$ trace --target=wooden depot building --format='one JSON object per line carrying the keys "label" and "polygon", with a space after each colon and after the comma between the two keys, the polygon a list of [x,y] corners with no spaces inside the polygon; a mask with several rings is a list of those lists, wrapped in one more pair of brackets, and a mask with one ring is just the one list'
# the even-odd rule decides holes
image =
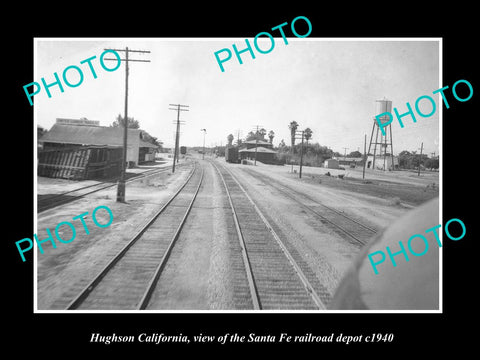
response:
{"label": "wooden depot building", "polygon": [[[43,176],[64,178],[76,180],[98,178],[113,177],[119,174],[121,167],[124,128],[120,127],[110,127],[100,126],[98,121],[83,119],[58,119],[51,129],[38,140],[43,149],[38,154],[38,175]],[[144,140],[144,131],[137,129],[128,129],[127,142],[127,164],[131,167],[154,159],[158,146]]]}

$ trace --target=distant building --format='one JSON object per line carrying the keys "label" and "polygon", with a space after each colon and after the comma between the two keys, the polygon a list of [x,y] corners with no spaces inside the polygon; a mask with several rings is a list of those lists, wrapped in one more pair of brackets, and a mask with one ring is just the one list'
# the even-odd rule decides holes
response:
{"label": "distant building", "polygon": [[338,157],[337,159],[339,163],[340,166],[353,167],[359,166],[363,166],[363,157]]}
{"label": "distant building", "polygon": [[325,159],[324,166],[325,168],[336,169],[340,168],[339,167],[339,161],[337,159],[331,158],[326,160]]}
{"label": "distant building", "polygon": [[242,148],[237,152],[241,160],[245,159],[254,160],[256,155],[256,160],[263,163],[270,164],[275,164],[276,162],[275,157],[277,153],[276,151],[272,150],[273,146],[270,142],[263,140],[250,140],[242,142]]}
{"label": "distant building", "polygon": [[[85,119],[57,119],[57,121],[48,132],[41,137],[39,141],[43,146],[43,150],[51,150],[63,148],[70,148],[82,146],[98,146],[123,147],[123,139],[124,129],[121,127],[111,127],[99,126],[98,122]],[[144,140],[143,141],[144,133],[141,129],[128,129],[127,142],[127,163],[132,166],[148,161],[153,161],[158,146]]]}
{"label": "distant building", "polygon": [[273,150],[262,147],[257,148],[251,148],[249,149],[245,148],[238,151],[241,160],[245,159],[254,160],[256,156],[257,161],[268,164],[276,164],[275,155],[278,153]]}

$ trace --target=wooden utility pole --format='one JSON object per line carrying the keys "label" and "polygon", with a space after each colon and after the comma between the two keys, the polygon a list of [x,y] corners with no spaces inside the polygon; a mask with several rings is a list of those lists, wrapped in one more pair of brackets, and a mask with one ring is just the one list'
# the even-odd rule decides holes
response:
{"label": "wooden utility pole", "polygon": [[259,126],[257,124],[256,128],[255,139],[256,140],[255,153],[254,166],[256,166],[257,155],[258,141],[258,130]]}
{"label": "wooden utility pole", "polygon": [[295,131],[295,134],[294,139],[301,139],[300,157],[300,161],[299,178],[303,177],[302,176],[303,158],[303,144],[304,136],[304,132],[303,130],[301,131]]}
{"label": "wooden utility pole", "polygon": [[301,142],[300,157],[300,161],[299,178],[303,177],[302,176],[303,158],[303,153],[304,135],[304,131],[301,131]]}
{"label": "wooden utility pole", "polygon": [[[122,165],[121,172],[117,187],[117,202],[125,202],[125,194],[126,190],[125,185],[126,165],[127,161],[127,145],[128,123],[128,81],[129,69],[128,62],[151,62],[148,60],[128,59],[129,52],[140,53],[150,53],[150,51],[140,50],[132,50],[127,47],[124,49],[103,49],[106,50],[112,50],[118,52],[125,52],[125,59],[120,59],[120,61],[125,61],[125,75],[125,97],[124,120],[123,147],[122,160]],[[110,59],[108,58],[103,60],[118,61],[118,59]]]}
{"label": "wooden utility pole", "polygon": [[179,145],[179,141],[180,121],[180,112],[183,111],[189,111],[188,109],[184,109],[189,107],[188,105],[174,104],[169,104],[169,106],[177,107],[168,109],[171,110],[177,111],[176,130],[175,144],[174,155],[172,170],[172,173],[176,172],[175,171],[175,163],[179,161],[178,159]]}
{"label": "wooden utility pole", "polygon": [[259,132],[259,128],[263,126],[258,124],[254,126],[255,132],[255,149],[254,162],[254,166],[256,166],[257,156],[258,140]]}
{"label": "wooden utility pole", "polygon": [[422,156],[423,148],[423,141],[421,144],[420,154],[418,171],[418,176],[420,176],[420,168]]}
{"label": "wooden utility pole", "polygon": [[241,146],[240,145],[240,141],[239,140],[241,132],[241,130],[239,129],[235,130],[237,131],[237,147]]}
{"label": "wooden utility pole", "polygon": [[364,153],[363,170],[363,174],[362,179],[366,178],[365,177],[365,171],[367,159],[368,157],[366,153],[366,142],[367,136],[365,133],[364,144]]}

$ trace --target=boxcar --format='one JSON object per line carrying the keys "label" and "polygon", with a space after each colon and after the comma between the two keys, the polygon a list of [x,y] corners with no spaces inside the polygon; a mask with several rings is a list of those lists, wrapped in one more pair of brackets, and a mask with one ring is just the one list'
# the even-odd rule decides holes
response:
{"label": "boxcar", "polygon": [[229,146],[227,146],[225,150],[225,160],[228,162],[233,163],[237,163],[239,162],[238,149],[237,147]]}

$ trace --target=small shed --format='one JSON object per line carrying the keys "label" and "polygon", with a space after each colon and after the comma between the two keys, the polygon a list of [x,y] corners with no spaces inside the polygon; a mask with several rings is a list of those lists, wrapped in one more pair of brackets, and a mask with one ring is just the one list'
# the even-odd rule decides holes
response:
{"label": "small shed", "polygon": [[336,169],[340,168],[339,167],[339,161],[336,159],[331,158],[326,160],[325,159],[324,166],[325,168]]}

